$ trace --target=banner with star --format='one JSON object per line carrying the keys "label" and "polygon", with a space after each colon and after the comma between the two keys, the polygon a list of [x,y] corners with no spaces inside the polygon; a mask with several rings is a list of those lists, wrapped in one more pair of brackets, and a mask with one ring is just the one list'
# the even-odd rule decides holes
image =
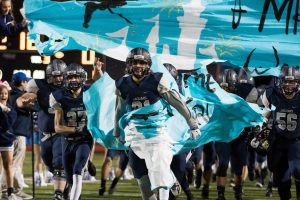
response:
{"label": "banner with star", "polygon": [[278,0],[112,0],[92,0],[88,1],[78,0],[25,0],[25,13],[29,23],[30,38],[34,40],[39,52],[44,55],[51,55],[59,51],[64,51],[73,49],[86,50],[90,49],[116,59],[124,61],[130,49],[136,47],[143,47],[149,50],[152,55],[158,54],[170,63],[174,64],[179,69],[194,69],[202,65],[202,61],[207,59],[228,60],[237,66],[254,67],[276,67],[286,63],[294,66],[299,65],[300,56],[299,17],[299,6],[296,1]]}

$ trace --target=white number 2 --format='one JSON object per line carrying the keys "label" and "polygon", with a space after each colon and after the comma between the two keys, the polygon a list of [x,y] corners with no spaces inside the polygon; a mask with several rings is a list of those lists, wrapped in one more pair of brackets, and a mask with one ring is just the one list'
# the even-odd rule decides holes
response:
{"label": "white number 2", "polygon": [[72,127],[76,126],[85,125],[86,121],[86,111],[81,111],[73,112],[75,111],[71,111],[67,113],[68,122],[67,120],[68,127],[69,126],[74,126]]}

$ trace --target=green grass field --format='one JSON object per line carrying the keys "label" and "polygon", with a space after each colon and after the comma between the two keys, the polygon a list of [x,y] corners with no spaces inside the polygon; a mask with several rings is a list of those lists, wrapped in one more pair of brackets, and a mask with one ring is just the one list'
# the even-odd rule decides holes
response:
{"label": "green grass field", "polygon": [[[103,154],[97,153],[94,157],[94,163],[97,167],[97,174],[96,179],[99,181],[93,182],[84,182],[83,185],[82,196],[82,200],[110,199],[117,200],[136,200],[141,199],[136,181],[135,180],[125,181],[121,181],[118,183],[116,192],[110,197],[107,192],[103,197],[98,197],[98,192],[100,180],[101,169]],[[265,188],[259,188],[255,187],[255,182],[251,182],[247,180],[244,187],[244,200],[256,200],[279,199],[278,195],[276,190],[273,191],[273,198],[265,197]],[[36,187],[35,195],[36,199],[41,200],[47,200],[52,199],[53,190],[53,186],[51,185],[45,187]],[[31,187],[24,190],[29,194],[32,194],[31,173],[31,152],[28,151],[24,166],[24,170],[26,182]],[[216,199],[217,195],[216,188],[216,184],[212,183],[210,190],[210,199]],[[228,186],[226,189],[226,196],[227,200],[233,200],[233,193],[232,188]],[[201,191],[191,186],[191,188],[196,200],[201,199]],[[182,200],[186,199],[183,193],[176,199]],[[292,199],[296,199],[294,185],[292,189],[293,195]],[[107,181],[107,188],[109,188],[111,181]],[[116,161],[114,161],[114,165],[116,166]]]}

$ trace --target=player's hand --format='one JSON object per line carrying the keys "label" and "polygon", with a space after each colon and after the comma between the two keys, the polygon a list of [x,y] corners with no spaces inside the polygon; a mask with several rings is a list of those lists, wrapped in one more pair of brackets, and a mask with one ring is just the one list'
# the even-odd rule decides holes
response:
{"label": "player's hand", "polygon": [[94,64],[94,70],[99,71],[103,72],[102,71],[102,67],[103,69],[104,63],[99,59],[101,58],[96,58]]}
{"label": "player's hand", "polygon": [[101,60],[100,62],[100,58],[96,58],[94,64],[94,69],[92,78],[93,82],[97,81],[99,78],[103,76],[103,68],[104,64]]}
{"label": "player's hand", "polygon": [[199,128],[192,130],[191,131],[191,138],[194,140],[199,137],[201,136],[201,132]]}

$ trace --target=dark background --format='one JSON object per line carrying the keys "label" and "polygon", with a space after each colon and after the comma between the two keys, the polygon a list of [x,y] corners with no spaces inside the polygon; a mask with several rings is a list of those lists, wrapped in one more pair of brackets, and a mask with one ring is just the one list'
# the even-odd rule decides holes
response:
{"label": "dark background", "polygon": [[[45,70],[47,64],[37,64],[31,63],[30,57],[33,55],[39,55],[38,51],[26,50],[19,50],[20,39],[19,36],[14,38],[8,38],[6,43],[7,47],[7,50],[0,50],[0,68],[4,74],[2,79],[10,81],[14,70],[30,70],[32,74],[36,70]],[[105,64],[104,70],[108,72],[110,76],[114,79],[121,77],[124,73],[125,69],[125,63],[103,55],[96,53],[96,57],[100,57],[100,58]],[[91,76],[93,67],[92,65],[82,65],[81,60],[81,51],[76,50],[72,51],[65,51],[62,60],[68,64],[72,63],[76,63],[80,64],[85,68],[88,73],[89,78]],[[14,18],[16,22],[21,22],[23,18],[19,11],[23,6],[23,0],[12,0],[13,4],[13,12]],[[55,59],[55,57],[51,55],[51,60]],[[3,44],[0,40],[0,45],[4,45]]]}

